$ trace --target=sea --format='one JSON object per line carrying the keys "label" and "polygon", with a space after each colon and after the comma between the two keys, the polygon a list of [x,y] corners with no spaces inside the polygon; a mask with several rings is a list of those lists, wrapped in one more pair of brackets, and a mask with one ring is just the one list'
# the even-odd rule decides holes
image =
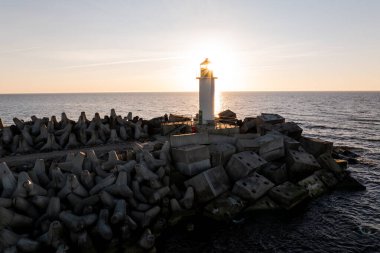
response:
{"label": "sea", "polygon": [[[159,252],[340,252],[380,252],[380,92],[226,92],[217,94],[216,105],[217,112],[227,109],[234,111],[240,119],[255,116],[261,113],[278,113],[288,120],[298,123],[302,127],[304,136],[315,137],[334,142],[334,145],[347,147],[361,156],[358,164],[348,166],[353,176],[366,186],[366,191],[335,191],[308,203],[302,212],[251,217],[229,223],[217,224],[210,226],[194,223],[189,230],[187,226],[170,229],[162,235],[157,244]],[[76,121],[83,110],[90,119],[97,111],[102,115],[107,115],[113,107],[118,114],[125,116],[130,112],[145,119],[161,116],[169,113],[194,116],[198,109],[198,93],[193,92],[175,93],[104,93],[82,94],[42,94],[0,95],[0,117],[5,125],[12,124],[13,117],[30,121],[30,116],[45,117],[56,115],[59,121],[62,111],[70,118]]]}

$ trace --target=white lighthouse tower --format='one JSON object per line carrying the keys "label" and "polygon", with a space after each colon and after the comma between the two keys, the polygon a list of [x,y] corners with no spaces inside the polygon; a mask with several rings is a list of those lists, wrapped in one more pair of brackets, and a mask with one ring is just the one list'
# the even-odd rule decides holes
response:
{"label": "white lighthouse tower", "polygon": [[211,62],[206,58],[200,65],[200,77],[196,77],[199,79],[199,124],[203,124],[214,123],[214,106],[215,88],[215,84],[214,82],[217,78],[213,76],[213,72],[210,66]]}

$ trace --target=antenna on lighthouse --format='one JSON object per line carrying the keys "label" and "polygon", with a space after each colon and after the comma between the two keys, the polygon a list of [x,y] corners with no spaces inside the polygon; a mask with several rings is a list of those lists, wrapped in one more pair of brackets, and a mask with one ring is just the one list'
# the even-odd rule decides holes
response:
{"label": "antenna on lighthouse", "polygon": [[215,81],[216,77],[213,76],[213,72],[211,63],[207,57],[200,65],[200,77],[196,77],[199,79],[199,111],[198,120],[199,124],[214,124],[214,109],[215,87]]}

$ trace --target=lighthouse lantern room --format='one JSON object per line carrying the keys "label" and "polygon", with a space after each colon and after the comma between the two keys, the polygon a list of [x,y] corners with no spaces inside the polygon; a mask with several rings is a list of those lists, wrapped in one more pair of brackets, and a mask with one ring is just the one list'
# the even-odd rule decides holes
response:
{"label": "lighthouse lantern room", "polygon": [[216,77],[213,76],[213,71],[211,67],[211,62],[206,58],[200,65],[200,77],[196,77],[199,79],[199,115],[198,120],[199,124],[214,124],[214,108],[215,86],[215,81]]}

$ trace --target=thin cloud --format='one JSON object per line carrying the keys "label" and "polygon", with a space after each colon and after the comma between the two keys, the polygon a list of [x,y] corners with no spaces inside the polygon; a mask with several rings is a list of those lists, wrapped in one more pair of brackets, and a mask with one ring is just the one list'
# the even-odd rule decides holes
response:
{"label": "thin cloud", "polygon": [[114,65],[127,64],[135,63],[152,62],[167,61],[180,59],[184,59],[184,57],[164,57],[160,58],[152,58],[138,59],[123,61],[119,61],[105,62],[89,64],[78,65],[68,66],[60,68],[58,69],[73,69],[88,68],[97,67]]}
{"label": "thin cloud", "polygon": [[8,54],[22,52],[32,51],[43,48],[41,47],[28,47],[30,48],[25,48],[13,49],[4,51],[0,51],[0,54]]}

